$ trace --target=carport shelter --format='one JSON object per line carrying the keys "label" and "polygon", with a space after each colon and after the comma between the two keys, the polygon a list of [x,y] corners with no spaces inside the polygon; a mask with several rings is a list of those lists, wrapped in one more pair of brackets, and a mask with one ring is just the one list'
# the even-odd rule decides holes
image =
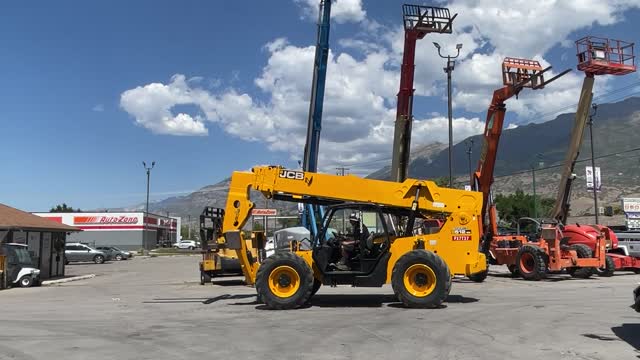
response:
{"label": "carport shelter", "polygon": [[74,232],[83,231],[81,229],[60,223],[13,208],[4,204],[0,204],[0,243],[19,243],[28,245],[28,249],[34,262],[35,267],[39,268],[41,272],[41,279],[46,279],[54,277],[64,276],[64,253],[66,237],[69,233]]}

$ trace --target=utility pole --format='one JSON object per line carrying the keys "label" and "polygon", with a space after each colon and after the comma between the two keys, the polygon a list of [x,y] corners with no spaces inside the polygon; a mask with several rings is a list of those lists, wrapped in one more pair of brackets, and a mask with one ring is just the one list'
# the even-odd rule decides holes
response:
{"label": "utility pole", "polygon": [[437,48],[439,57],[447,59],[447,64],[444,70],[447,75],[448,93],[448,115],[449,137],[449,147],[448,151],[449,163],[449,187],[453,189],[452,162],[453,135],[452,114],[452,91],[451,74],[455,67],[455,60],[459,55],[463,44],[456,44],[457,54],[454,56],[448,55],[444,57],[441,53],[441,47],[438,43],[434,42],[433,45]]}
{"label": "utility pole", "polygon": [[188,215],[188,238],[191,239],[191,217],[192,216]]}
{"label": "utility pole", "polygon": [[155,161],[152,161],[151,167],[147,167],[146,163],[147,162],[143,161],[143,166],[146,172],[147,179],[146,196],[146,206],[145,215],[143,218],[143,224],[145,231],[145,236],[146,238],[147,223],[147,219],[149,216],[149,201],[150,179],[150,173],[152,169],[153,169],[155,165]]}
{"label": "utility pole", "polygon": [[[537,199],[536,188],[536,184],[535,171],[537,166],[535,162],[531,165],[532,173],[532,177],[533,197],[533,208],[534,206],[533,213],[533,218],[537,218],[538,216]],[[542,154],[538,153],[537,155],[536,153],[536,157],[541,160],[542,158]]]}
{"label": "utility pole", "polygon": [[341,176],[345,176],[346,172],[347,170],[348,172],[349,168],[343,167],[336,167],[337,172],[336,174]]}
{"label": "utility pole", "polygon": [[467,146],[467,150],[466,152],[468,156],[468,169],[470,177],[470,186],[473,186],[473,181],[472,164],[471,159],[472,151],[474,140],[473,138],[470,138],[465,141],[465,143]]}
{"label": "utility pole", "polygon": [[593,184],[594,209],[595,217],[595,224],[599,224],[599,213],[597,193],[596,172],[594,151],[593,132],[593,117],[596,115],[598,106],[595,102],[592,106],[593,112],[590,114],[588,123],[590,132],[591,161],[592,168]]}

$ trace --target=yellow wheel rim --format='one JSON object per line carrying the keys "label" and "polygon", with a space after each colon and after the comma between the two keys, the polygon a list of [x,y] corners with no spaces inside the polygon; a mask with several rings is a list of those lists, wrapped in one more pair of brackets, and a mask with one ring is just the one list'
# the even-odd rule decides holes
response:
{"label": "yellow wheel rim", "polygon": [[428,266],[424,264],[414,264],[406,270],[403,277],[405,289],[412,295],[416,297],[426,297],[434,291],[437,281],[435,272]]}
{"label": "yellow wheel rim", "polygon": [[281,298],[287,298],[292,296],[296,293],[300,286],[300,277],[296,270],[288,266],[279,266],[272,270],[269,276],[269,287],[274,295]]}

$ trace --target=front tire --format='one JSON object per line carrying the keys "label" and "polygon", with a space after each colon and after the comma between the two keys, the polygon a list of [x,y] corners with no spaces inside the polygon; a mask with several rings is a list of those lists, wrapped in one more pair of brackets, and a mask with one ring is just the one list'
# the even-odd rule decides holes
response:
{"label": "front tire", "polygon": [[516,258],[516,268],[519,274],[526,280],[538,281],[546,277],[547,269],[547,265],[543,250],[536,246],[530,245],[523,245],[518,252]]}
{"label": "front tire", "polygon": [[405,254],[397,261],[393,269],[391,283],[395,294],[405,307],[414,308],[432,308],[439,307],[446,298],[451,288],[451,278],[448,266],[441,257],[434,253],[422,249],[418,249]]}
{"label": "front tire", "polygon": [[104,256],[100,255],[96,255],[93,260],[95,262],[93,263],[99,264],[103,264],[104,262]]}
{"label": "front tire", "polygon": [[256,278],[256,290],[259,298],[265,305],[268,309],[280,310],[293,309],[304,305],[311,296],[314,286],[314,279],[312,271],[308,264],[299,255],[289,252],[276,253],[265,260],[259,267]]}
{"label": "front tire", "polygon": [[124,259],[123,258],[121,254],[117,254],[116,256],[115,254],[115,259],[116,261],[120,261]]}
{"label": "front tire", "polygon": [[[572,267],[567,269],[567,273],[569,273],[572,277],[585,279],[591,277],[596,269],[592,267]],[[592,258],[592,250],[587,246],[583,244],[574,244],[569,247],[570,250],[575,250],[578,258]]]}
{"label": "front tire", "polygon": [[596,268],[595,273],[600,277],[610,277],[614,275],[615,267],[615,262],[612,257],[611,257],[607,255],[606,258],[605,264],[605,268],[604,269]]}
{"label": "front tire", "polygon": [[33,279],[31,276],[27,275],[24,275],[19,281],[19,283],[20,287],[27,288],[32,286],[33,284]]}

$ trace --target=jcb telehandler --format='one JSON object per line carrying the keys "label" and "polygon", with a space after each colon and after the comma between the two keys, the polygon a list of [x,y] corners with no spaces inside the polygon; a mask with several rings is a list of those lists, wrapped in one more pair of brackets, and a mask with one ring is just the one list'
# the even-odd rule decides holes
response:
{"label": "jcb telehandler", "polygon": [[[305,304],[322,285],[348,285],[362,287],[379,287],[390,283],[399,300],[407,307],[437,307],[445,300],[451,288],[451,280],[454,275],[472,276],[486,270],[486,258],[479,250],[480,231],[479,216],[482,206],[482,194],[478,192],[441,188],[431,181],[408,179],[401,183],[366,179],[351,175],[341,176],[289,170],[274,166],[253,167],[252,172],[233,172],[225,210],[212,208],[213,221],[222,227],[215,230],[220,236],[211,251],[235,251],[247,284],[255,286],[259,300],[271,309],[291,309]],[[250,237],[241,231],[254,206],[249,197],[250,189],[256,190],[269,199],[297,202],[307,202],[327,206],[327,212],[309,246],[293,240],[289,251],[278,251],[267,258],[263,258],[264,236],[259,232]],[[415,235],[416,220],[442,215],[446,219],[438,232]],[[348,257],[350,270],[343,270],[336,266],[337,260],[345,255],[342,245],[348,239],[355,243]],[[199,267],[205,270],[212,266],[211,260],[205,257]],[[351,217],[360,219],[355,228],[347,229]]]}

